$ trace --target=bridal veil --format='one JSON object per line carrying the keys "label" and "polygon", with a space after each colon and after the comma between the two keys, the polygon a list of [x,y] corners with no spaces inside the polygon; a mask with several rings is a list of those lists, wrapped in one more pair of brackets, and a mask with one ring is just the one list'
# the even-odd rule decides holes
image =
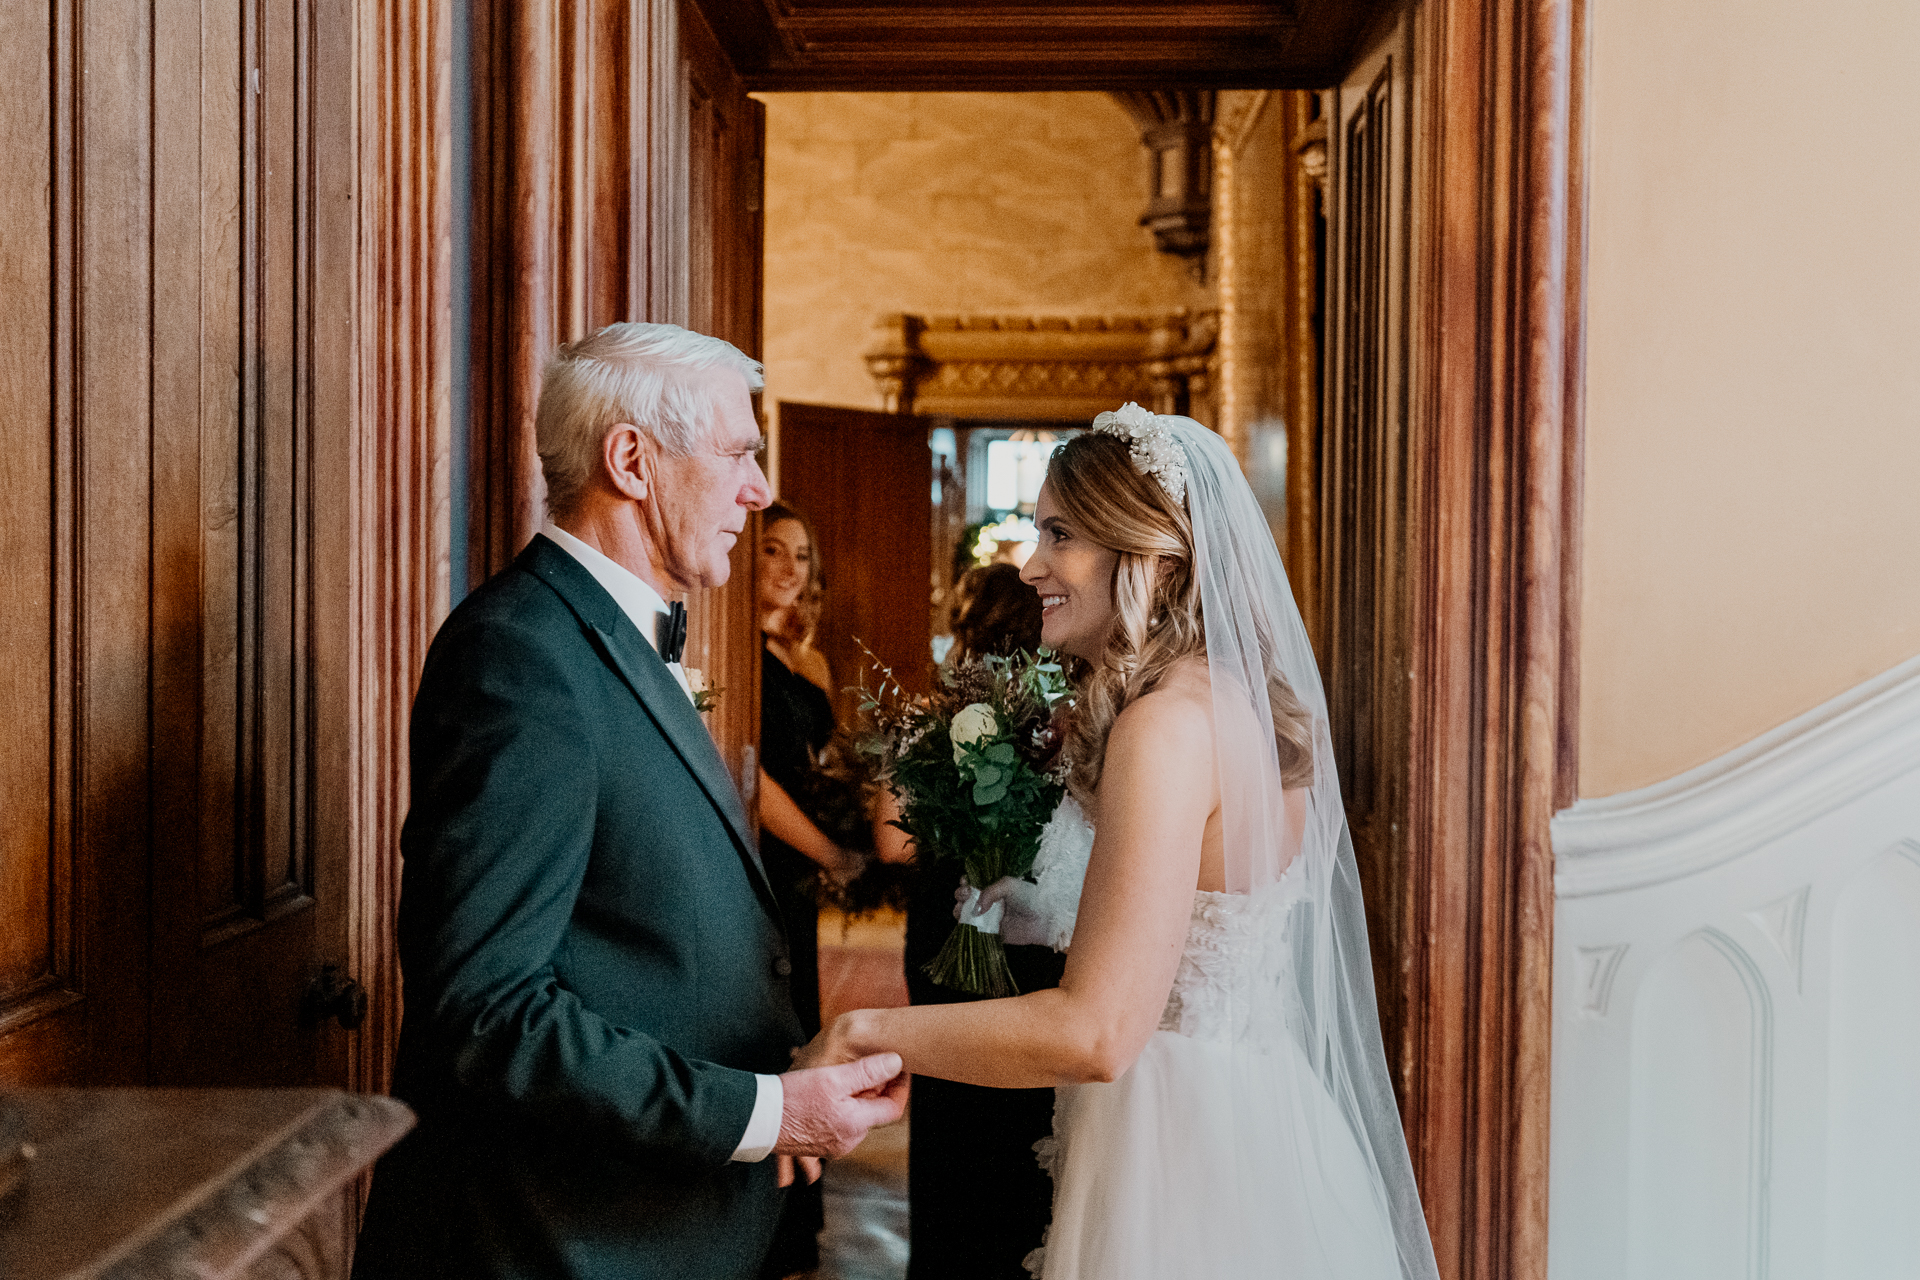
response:
{"label": "bridal veil", "polygon": [[[1228,892],[1273,900],[1278,908],[1254,913],[1260,966],[1253,982],[1237,986],[1231,1038],[1237,1073],[1273,1071],[1270,1087],[1311,1123],[1294,1127],[1292,1186],[1354,1185],[1356,1149],[1373,1202],[1359,1217],[1389,1223],[1405,1280],[1431,1280],[1438,1274],[1383,1053],[1359,879],[1335,769],[1326,700],[1319,670],[1268,524],[1225,441],[1188,417],[1160,417],[1186,454],[1187,490],[1212,691]],[[1285,762],[1275,732],[1270,680],[1277,673],[1301,705],[1293,711],[1311,745],[1311,782],[1297,760]],[[1245,1168],[1268,1167],[1276,1152],[1246,1153]]]}

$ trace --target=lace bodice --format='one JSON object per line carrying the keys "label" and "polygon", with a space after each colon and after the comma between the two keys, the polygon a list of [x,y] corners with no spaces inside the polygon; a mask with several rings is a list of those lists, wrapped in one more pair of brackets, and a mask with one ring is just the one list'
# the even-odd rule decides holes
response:
{"label": "lace bodice", "polygon": [[[1249,1037],[1255,983],[1270,985],[1292,971],[1287,921],[1277,918],[1301,899],[1300,875],[1290,874],[1255,894],[1196,891],[1183,955],[1158,1027],[1197,1039],[1224,1040]],[[1066,798],[1043,831],[1033,873],[1037,885],[1036,906],[1047,923],[1055,950],[1065,950],[1070,944],[1094,832],[1076,801]],[[1277,1003],[1270,998],[1260,1002],[1263,1017],[1271,1018]]]}
{"label": "lace bodice", "polygon": [[1300,900],[1298,876],[1289,876],[1261,891],[1250,895],[1200,891],[1196,892],[1186,943],[1158,1028],[1205,1040],[1267,1039],[1261,1032],[1280,1029],[1250,1026],[1253,1010],[1270,1019],[1277,1004],[1270,996],[1256,1001],[1256,984],[1265,989],[1292,972],[1286,922],[1278,917]]}

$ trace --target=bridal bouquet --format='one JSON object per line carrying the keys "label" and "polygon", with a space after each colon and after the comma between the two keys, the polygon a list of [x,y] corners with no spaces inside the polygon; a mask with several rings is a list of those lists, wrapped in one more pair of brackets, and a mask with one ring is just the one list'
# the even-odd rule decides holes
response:
{"label": "bridal bouquet", "polygon": [[975,892],[941,951],[925,970],[937,983],[973,994],[998,997],[1017,993],[998,932],[1000,905],[976,915],[977,890],[1007,876],[1022,877],[1031,872],[1042,830],[1063,796],[1067,765],[1060,758],[1062,731],[1057,719],[1071,691],[1058,658],[1043,649],[1038,654],[970,659],[941,670],[937,689],[928,698],[910,698],[884,667],[878,690],[862,690],[862,708],[875,726],[862,748],[879,761],[881,776],[897,792],[902,812],[895,824],[914,838],[922,859],[961,867]]}

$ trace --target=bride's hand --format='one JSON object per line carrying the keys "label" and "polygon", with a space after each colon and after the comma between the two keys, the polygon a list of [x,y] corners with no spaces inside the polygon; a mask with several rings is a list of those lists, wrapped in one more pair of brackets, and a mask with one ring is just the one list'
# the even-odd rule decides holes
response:
{"label": "bride's hand", "polygon": [[[1052,927],[1039,908],[1038,887],[1026,880],[1014,877],[1003,877],[980,891],[975,914],[982,914],[998,903],[1004,908],[998,931],[1002,942],[1007,945],[1052,945]],[[961,919],[972,889],[963,879],[955,894],[954,918]]]}
{"label": "bride's hand", "polygon": [[852,1048],[849,1038],[849,1022],[852,1014],[843,1014],[821,1032],[807,1045],[793,1050],[793,1069],[801,1069],[835,1065],[856,1060],[864,1055]]}

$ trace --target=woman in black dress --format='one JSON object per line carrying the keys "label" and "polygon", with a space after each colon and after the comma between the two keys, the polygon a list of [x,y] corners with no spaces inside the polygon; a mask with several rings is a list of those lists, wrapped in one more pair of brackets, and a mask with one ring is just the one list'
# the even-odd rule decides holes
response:
{"label": "woman in black dress", "polygon": [[[789,941],[793,1005],[808,1038],[820,1031],[820,998],[817,939],[819,902],[813,887],[821,870],[843,881],[860,868],[863,856],[844,848],[820,827],[821,808],[839,784],[821,774],[820,761],[836,729],[829,689],[832,680],[824,658],[812,644],[812,622],[820,577],[810,523],[796,509],[776,503],[763,513],[757,589],[763,636],[760,804],[762,859],[782,910]],[[813,1270],[819,1263],[817,1235],[822,1223],[821,1189],[818,1184],[793,1186],[761,1277],[773,1280]]]}
{"label": "woman in black dress", "polygon": [[[911,1245],[908,1280],[1029,1280],[1021,1261],[1039,1244],[1050,1215],[1053,1185],[1034,1157],[1033,1142],[1052,1133],[1053,1089],[998,1090],[915,1075],[911,1091],[909,1164]],[[1037,650],[1041,624],[1040,599],[1011,563],[973,568],[960,585],[950,663],[967,657]],[[961,881],[959,868],[945,864],[922,867],[916,875],[909,915],[904,969],[913,1005],[964,1001],[976,998],[934,983],[924,970],[954,927],[955,892]],[[1022,992],[1057,986],[1066,957],[1046,947],[1009,946],[1006,953],[1015,980]]]}

